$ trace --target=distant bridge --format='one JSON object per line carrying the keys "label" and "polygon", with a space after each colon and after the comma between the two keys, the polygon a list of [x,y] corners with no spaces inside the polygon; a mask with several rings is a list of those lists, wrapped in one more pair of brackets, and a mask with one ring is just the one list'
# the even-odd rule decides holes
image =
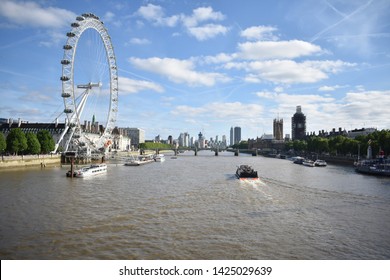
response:
{"label": "distant bridge", "polygon": [[[154,150],[157,155],[161,151],[172,150],[176,157],[180,152],[187,151],[194,151],[194,155],[197,156],[199,151],[214,151],[216,157],[217,156],[218,156],[220,151],[221,152],[227,151],[230,152],[234,152],[234,156],[239,156],[240,152],[248,154],[248,153],[253,155],[254,156],[258,156],[258,150],[256,149],[236,149],[228,148],[230,149],[212,148],[191,148],[187,147],[189,148],[172,148],[156,149]],[[139,154],[143,155],[145,152],[145,150],[141,149]]]}

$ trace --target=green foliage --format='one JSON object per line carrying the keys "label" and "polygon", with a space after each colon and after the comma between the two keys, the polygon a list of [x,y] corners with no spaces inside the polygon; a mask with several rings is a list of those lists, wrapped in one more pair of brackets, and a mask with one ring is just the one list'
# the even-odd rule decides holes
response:
{"label": "green foliage", "polygon": [[17,154],[21,152],[24,152],[27,148],[27,140],[25,135],[23,131],[19,128],[14,128],[16,129],[11,129],[11,130],[6,139],[7,151],[13,154]]}
{"label": "green foliage", "polygon": [[146,150],[150,150],[161,149],[159,150],[166,149],[172,149],[172,146],[168,144],[161,143],[145,142],[147,143],[143,143],[139,144],[139,148],[142,149]]}
{"label": "green foliage", "polygon": [[3,153],[6,149],[7,145],[6,140],[3,134],[1,132],[0,134],[0,153]]}
{"label": "green foliage", "polygon": [[44,155],[45,154],[49,153],[54,150],[55,146],[55,142],[52,136],[49,131],[45,130],[42,130],[37,133],[37,137],[41,146],[41,151]]}
{"label": "green foliage", "polygon": [[380,150],[384,151],[385,155],[390,155],[390,130],[380,130],[382,131],[377,131],[368,135],[363,135],[359,136],[354,139],[339,135],[334,137],[325,138],[314,136],[311,137],[306,140],[295,140],[291,142],[287,142],[285,145],[285,150],[295,149],[295,151],[302,152],[326,153],[328,152],[334,155],[357,155],[360,147],[360,151],[363,155],[368,148],[369,142],[372,148],[373,156],[378,155]]}
{"label": "green foliage", "polygon": [[319,153],[328,152],[329,150],[329,141],[327,138],[323,138],[315,136],[311,137],[307,140],[307,147],[308,151],[313,152]]}
{"label": "green foliage", "polygon": [[41,146],[36,134],[30,132],[26,134],[27,144],[28,146],[26,150],[26,153],[31,154],[39,154],[41,151]]}
{"label": "green foliage", "polygon": [[360,142],[360,146],[361,152],[363,152],[367,150],[369,144],[368,143],[370,140],[370,144],[372,148],[373,156],[375,156],[378,154],[380,149],[384,151],[385,155],[390,155],[390,130],[382,130],[380,131],[375,131],[375,132],[365,136],[363,135],[356,137],[356,140]]}
{"label": "green foliage", "polygon": [[307,142],[303,140],[294,140],[293,143],[293,147],[295,151],[300,151],[298,152],[305,151],[307,150]]}
{"label": "green foliage", "polygon": [[237,149],[248,149],[248,142],[246,141],[241,141],[237,144],[234,144],[232,147],[232,148]]}

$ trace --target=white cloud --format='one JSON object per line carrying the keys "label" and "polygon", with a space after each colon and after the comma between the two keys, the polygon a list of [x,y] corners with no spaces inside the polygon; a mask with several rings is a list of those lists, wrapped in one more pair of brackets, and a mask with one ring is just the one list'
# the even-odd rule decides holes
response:
{"label": "white cloud", "polygon": [[144,90],[150,90],[162,93],[164,90],[161,86],[153,82],[142,80],[136,80],[125,77],[119,77],[118,81],[119,85],[120,94],[132,94],[137,93]]}
{"label": "white cloud", "polygon": [[220,53],[214,56],[206,56],[201,58],[203,59],[200,59],[201,63],[210,64],[216,64],[225,63],[229,62],[233,60],[235,56],[234,54],[232,55],[224,53]]}
{"label": "white cloud", "polygon": [[146,5],[148,6],[142,6],[138,9],[137,13],[142,17],[148,20],[154,20],[157,18],[161,18],[165,15],[164,14],[162,7],[156,5],[150,4]]}
{"label": "white cloud", "polygon": [[38,43],[41,45],[46,47],[50,47],[59,45],[59,44],[64,42],[64,36],[63,32],[61,32],[54,30],[48,30],[47,34],[48,34],[47,38],[46,39]]}
{"label": "white cloud", "polygon": [[209,103],[201,107],[193,107],[186,105],[177,106],[171,113],[175,115],[182,115],[188,117],[203,117],[209,119],[223,119],[224,121],[228,121],[246,119],[259,119],[263,111],[263,106],[256,104],[244,104],[240,102],[222,103],[224,102],[215,102]]}
{"label": "white cloud", "polygon": [[148,39],[142,38],[133,38],[130,40],[130,44],[137,45],[146,45],[151,43]]}
{"label": "white cloud", "polygon": [[288,41],[267,41],[247,42],[238,44],[239,56],[245,59],[252,60],[278,59],[287,58],[291,59],[315,54],[321,53],[322,51],[321,47],[304,41],[298,40],[292,40]]}
{"label": "white cloud", "polygon": [[212,7],[201,7],[193,10],[193,15],[189,16],[182,15],[182,19],[183,23],[186,27],[194,27],[199,25],[200,23],[208,21],[220,21],[224,19],[225,19],[225,17],[221,12],[217,12],[213,11]]}
{"label": "white cloud", "polygon": [[51,28],[58,28],[68,26],[71,21],[76,19],[76,14],[70,11],[64,9],[51,7],[47,7],[47,8],[39,6],[38,4],[30,1],[24,2],[18,2],[10,1],[4,0],[6,1],[0,1],[0,15],[5,17],[12,22],[19,25],[28,26]]}
{"label": "white cloud", "polygon": [[206,25],[190,27],[188,29],[188,33],[195,37],[196,39],[200,41],[204,41],[208,39],[216,37],[217,35],[222,34],[222,35],[226,34],[229,30],[228,28],[222,25],[212,24],[206,24]]}
{"label": "white cloud", "polygon": [[364,127],[375,127],[381,129],[390,127],[390,121],[387,110],[382,109],[390,107],[390,90],[382,91],[362,91],[348,92],[340,99],[330,96],[318,94],[303,94],[281,93],[266,91],[261,91],[255,94],[262,100],[272,101],[269,111],[264,114],[279,114],[285,121],[286,134],[290,132],[291,127],[290,118],[295,112],[296,105],[301,105],[302,111],[306,116],[307,124],[307,132],[322,130],[328,131],[334,128],[340,127],[347,130]]}
{"label": "white cloud", "polygon": [[[215,11],[210,7],[201,7],[193,10],[192,14],[190,15],[179,14],[170,16],[166,16],[162,7],[157,5],[149,4],[139,8],[136,14],[148,21],[156,25],[163,26],[174,27],[181,23],[188,34],[194,37],[198,40],[203,41],[217,36],[226,34],[229,30],[229,28],[219,24],[211,23],[212,22],[224,20],[225,16],[220,12]],[[174,32],[175,36],[178,33]]]}
{"label": "white cloud", "polygon": [[249,40],[267,40],[274,41],[278,40],[278,36],[274,35],[273,32],[277,31],[277,28],[270,26],[253,26],[241,31],[240,35],[245,38]]}
{"label": "white cloud", "polygon": [[292,60],[268,60],[266,61],[238,62],[232,62],[226,63],[225,68],[229,70],[233,68],[246,71],[249,73],[245,80],[249,82],[253,82],[270,81],[276,83],[292,84],[303,83],[314,83],[328,78],[328,73],[336,73],[341,71],[348,67],[352,67],[356,65],[340,61],[312,61],[296,62]]}
{"label": "white cloud", "polygon": [[261,92],[257,92],[256,95],[259,97],[268,99],[272,99],[277,97],[277,94],[275,92],[265,91],[259,91]]}
{"label": "white cloud", "polygon": [[335,85],[333,86],[328,86],[324,85],[326,86],[322,86],[317,90],[326,92],[333,91],[334,91],[341,88],[345,88],[346,86]]}
{"label": "white cloud", "polygon": [[166,26],[172,27],[175,26],[180,18],[180,16],[176,15],[170,17],[166,17],[163,8],[160,6],[154,5],[149,3],[147,6],[142,6],[138,9],[137,14],[147,20],[157,25]]}
{"label": "white cloud", "polygon": [[114,18],[115,20],[115,14],[109,11],[107,11],[103,17],[103,19],[105,22],[109,22],[113,20]]}
{"label": "white cloud", "polygon": [[176,83],[185,83],[192,86],[212,86],[216,84],[216,82],[220,81],[222,82],[227,81],[227,77],[219,73],[205,72],[198,72],[194,70],[195,66],[191,60],[180,60],[173,58],[163,58],[154,57],[146,59],[134,58],[130,58],[129,62],[139,69],[159,74],[163,76]]}
{"label": "white cloud", "polygon": [[390,127],[390,120],[388,111],[383,108],[390,108],[390,90],[386,90],[384,91],[375,91],[353,92],[348,92],[345,97],[342,101],[344,103],[342,111],[349,115],[350,119],[362,119],[368,122],[374,123],[378,126],[386,127]]}

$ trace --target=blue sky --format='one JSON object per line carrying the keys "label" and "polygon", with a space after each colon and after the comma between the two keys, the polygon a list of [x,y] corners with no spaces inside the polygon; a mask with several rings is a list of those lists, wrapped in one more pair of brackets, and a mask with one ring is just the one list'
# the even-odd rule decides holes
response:
{"label": "blue sky", "polygon": [[[117,125],[121,127],[139,127],[145,129],[147,138],[151,139],[158,135],[165,139],[170,135],[177,138],[180,132],[188,132],[194,136],[202,131],[207,138],[229,134],[230,126],[241,126],[243,139],[254,138],[265,133],[272,133],[272,120],[278,116],[284,120],[284,134],[291,134],[291,117],[299,104],[307,118],[307,132],[343,127],[348,130],[363,127],[390,128],[390,0],[342,0],[294,1],[224,0],[206,1],[172,0],[137,1],[112,0],[102,1],[82,0],[72,1],[49,0],[35,1],[0,0],[0,117],[27,120],[31,122],[52,122],[58,116],[61,122],[66,117],[60,114],[64,107],[61,95],[61,60],[64,54],[63,47],[67,39],[66,35],[77,16],[87,12],[96,14],[104,23],[111,38],[117,60],[119,79],[119,107]],[[98,106],[91,109],[99,122],[104,123],[106,114]],[[88,45],[99,44],[86,40],[85,46],[80,43],[80,66],[82,52],[88,53]]]}

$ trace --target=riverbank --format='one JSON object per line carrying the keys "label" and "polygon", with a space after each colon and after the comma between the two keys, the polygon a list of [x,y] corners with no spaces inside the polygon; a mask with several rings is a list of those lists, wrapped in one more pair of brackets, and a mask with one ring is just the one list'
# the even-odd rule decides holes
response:
{"label": "riverbank", "polygon": [[61,163],[61,155],[54,154],[56,155],[32,155],[10,156],[1,156],[0,167],[0,169],[12,168],[25,167],[38,166],[45,167],[49,165],[60,165]]}

